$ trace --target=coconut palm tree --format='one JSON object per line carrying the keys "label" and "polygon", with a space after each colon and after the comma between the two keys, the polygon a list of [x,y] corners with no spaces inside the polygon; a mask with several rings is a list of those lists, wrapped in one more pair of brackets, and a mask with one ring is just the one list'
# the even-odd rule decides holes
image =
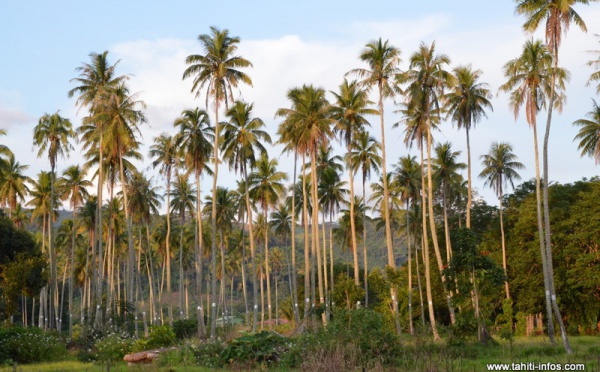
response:
{"label": "coconut palm tree", "polygon": [[[201,187],[200,178],[203,173],[212,174],[211,170],[208,166],[213,148],[212,143],[214,140],[214,129],[211,125],[207,112],[198,108],[193,109],[187,109],[182,112],[181,117],[175,120],[174,125],[180,129],[177,139],[177,143],[184,158],[184,163],[187,168],[188,172],[194,172],[196,187],[196,219],[197,225],[198,246],[195,253],[196,257],[195,267],[196,273],[196,281],[197,296],[200,297],[200,291],[202,287],[202,266],[203,238],[201,207]],[[204,338],[204,332],[203,323],[201,320],[198,325],[199,336]],[[203,319],[202,315],[199,319]]]}
{"label": "coconut palm tree", "polygon": [[[264,223],[267,224],[267,218],[270,208],[277,204],[285,189],[284,183],[287,179],[287,175],[283,172],[277,170],[278,163],[276,159],[269,159],[265,153],[256,163],[256,169],[249,177],[249,192],[253,199],[259,203],[263,212]],[[268,316],[272,320],[271,296],[269,263],[268,230],[266,226],[264,236],[265,274],[267,282],[267,294]]]}
{"label": "coconut palm tree", "polygon": [[[226,115],[229,121],[221,124],[224,126],[223,131],[223,141],[221,145],[224,159],[229,163],[230,169],[232,169],[237,173],[239,171],[244,179],[244,200],[246,205],[245,210],[247,214],[249,224],[248,228],[250,244],[251,258],[252,263],[255,259],[255,254],[254,239],[252,225],[252,209],[250,202],[248,180],[248,169],[253,169],[257,159],[257,154],[266,154],[266,149],[263,144],[272,144],[271,138],[267,132],[263,130],[265,123],[259,118],[252,117],[253,104],[236,101],[232,107],[227,111]],[[258,296],[258,288],[256,281],[256,273],[252,272],[253,292],[253,302],[254,300],[252,329],[255,331],[257,322]]]}
{"label": "coconut palm tree", "polygon": [[[348,152],[346,161],[349,166],[350,172],[357,172],[361,169],[362,181],[362,200],[366,201],[366,181],[370,176],[372,172],[378,172],[382,164],[383,160],[379,153],[382,148],[381,144],[365,130],[355,133],[354,141],[350,146],[350,151]],[[368,306],[368,267],[366,238],[366,229],[363,229],[363,253],[364,273],[365,299],[366,306]],[[354,263],[355,283],[358,285],[358,259],[355,251]],[[386,198],[386,190],[387,180],[383,182],[384,188],[383,199]],[[363,213],[363,226],[366,226],[366,213]],[[384,200],[382,204],[385,208],[387,204],[389,214],[389,203]],[[386,226],[390,223],[388,214],[387,221],[384,216]],[[389,187],[387,193],[389,199]],[[395,257],[394,259],[394,267],[395,265]]]}
{"label": "coconut palm tree", "polygon": [[[232,88],[237,88],[241,83],[252,85],[250,77],[238,69],[253,66],[250,62],[243,57],[235,55],[240,41],[240,37],[231,37],[228,29],[220,30],[215,27],[210,27],[210,34],[199,35],[198,39],[204,54],[190,55],[185,59],[188,66],[184,72],[183,79],[193,77],[192,91],[198,97],[205,87],[206,89],[206,106],[208,107],[209,96],[213,100],[215,111],[215,135],[213,159],[214,163],[213,188],[212,190],[213,200],[216,196],[217,188],[219,155],[220,143],[219,145],[220,134],[219,109],[222,102],[227,109],[229,101],[233,101]],[[211,266],[213,273],[216,269],[216,204],[213,203],[211,230],[213,235],[211,251]],[[215,338],[216,324],[216,306],[211,306],[211,338]],[[212,287],[213,296],[216,291],[216,276],[212,275]]]}
{"label": "coconut palm tree", "polygon": [[[318,185],[316,168],[318,151],[321,146],[327,146],[333,133],[332,128],[333,120],[330,115],[330,106],[325,97],[325,91],[321,88],[317,88],[311,85],[304,85],[300,88],[291,89],[288,93],[288,97],[292,102],[292,109],[282,108],[277,111],[276,115],[286,118],[278,131],[287,133],[284,138],[293,138],[294,147],[303,155],[309,154],[311,163],[311,185]],[[319,210],[318,206],[317,187],[311,187],[311,195],[313,208],[311,222],[312,233],[311,240],[311,250],[316,258],[317,264],[318,287],[320,303],[324,303],[323,278],[318,230],[318,216]],[[309,260],[306,243],[305,244],[305,260],[307,265]],[[303,195],[306,195],[306,183],[303,183]],[[308,275],[305,275],[305,287],[308,283]],[[326,322],[325,313],[322,319]],[[303,211],[306,213],[306,206]],[[307,309],[305,307],[305,316]]]}
{"label": "coconut palm tree", "polygon": [[[359,88],[357,81],[348,82],[345,78],[339,89],[339,93],[331,92],[335,98],[335,103],[332,107],[332,117],[335,121],[334,133],[337,133],[341,142],[346,145],[346,152],[350,154],[350,147],[358,133],[362,131],[365,127],[370,125],[364,116],[367,115],[377,115],[378,111],[371,108],[372,102],[368,100],[368,94],[367,90]],[[358,248],[356,240],[356,227],[354,223],[355,219],[350,217],[352,250],[355,255],[355,270],[357,270],[358,256],[357,257]],[[350,214],[353,215],[354,211],[354,176],[355,172],[351,170],[349,164],[346,162],[347,169],[349,170],[350,202]],[[359,279],[355,272],[355,285]]]}
{"label": "coconut palm tree", "polygon": [[[73,212],[73,221],[77,221],[77,209],[89,198],[89,194],[87,188],[92,186],[92,182],[86,179],[83,171],[79,165],[74,165],[69,167],[63,172],[63,176],[59,180],[58,188],[61,200],[68,200]],[[72,229],[70,258],[69,259],[70,264],[69,301],[69,334],[72,335],[73,294],[75,277],[74,275],[75,257],[75,239],[76,229]]]}
{"label": "coconut palm tree", "polygon": [[[38,148],[38,157],[41,157],[46,151],[51,167],[51,176],[50,181],[51,192],[50,203],[54,201],[54,194],[56,163],[58,155],[64,158],[72,147],[69,142],[70,139],[75,138],[75,133],[72,128],[72,124],[68,119],[61,117],[58,111],[53,114],[45,114],[39,119],[38,123],[34,129],[33,138],[33,145]],[[51,301],[49,317],[50,323],[50,328],[57,326],[54,322],[57,309],[58,309],[58,293],[57,280],[56,255],[53,244],[53,224],[49,224],[48,233],[50,267],[50,295]],[[54,209],[52,204],[49,209]]]}
{"label": "coconut palm tree", "polygon": [[[178,150],[176,139],[166,133],[163,133],[154,139],[154,144],[150,146],[149,156],[153,159],[152,166],[154,168],[159,167],[159,173],[166,178],[166,211],[167,233],[166,242],[167,260],[166,265],[167,287],[167,296],[171,296],[172,288],[170,254],[171,250],[170,246],[171,224],[171,219],[170,215],[171,211],[170,199],[171,193],[171,185],[172,173],[178,165],[180,158],[180,154]],[[173,319],[173,311],[171,302],[169,302],[169,320],[172,325]]]}
{"label": "coconut palm tree", "polygon": [[487,118],[486,109],[494,111],[490,101],[491,93],[487,84],[479,81],[482,74],[482,70],[473,70],[470,65],[456,67],[453,71],[456,79],[455,83],[444,97],[444,108],[447,112],[447,117],[452,119],[452,122],[460,129],[464,129],[466,134],[467,154],[467,173],[468,189],[466,215],[466,227],[471,228],[472,185],[472,179],[471,175],[472,167],[471,163],[470,130],[483,118]]}
{"label": "coconut palm tree", "polygon": [[579,140],[578,150],[581,150],[581,156],[589,156],[594,158],[596,164],[600,163],[600,107],[594,99],[593,102],[593,109],[585,116],[589,119],[580,119],[572,123],[580,127],[578,134],[575,136],[574,140]]}
{"label": "coconut palm tree", "polygon": [[[551,284],[549,272],[550,268],[545,241],[544,227],[542,207],[542,187],[539,163],[539,154],[537,138],[537,115],[540,110],[548,107],[551,95],[556,96],[552,104],[559,107],[564,100],[565,81],[568,77],[568,72],[562,68],[555,71],[553,64],[553,56],[549,49],[539,40],[528,40],[524,45],[520,56],[507,62],[504,67],[504,74],[508,79],[506,83],[500,86],[500,90],[510,94],[509,106],[513,110],[516,120],[519,114],[520,109],[524,106],[527,122],[533,131],[534,143],[534,153],[536,177],[536,195],[539,241],[543,267],[546,298],[546,307],[548,319],[552,319],[553,308],[551,294]],[[554,322],[548,321],[548,336],[554,343]],[[559,324],[563,321],[558,317]]]}
{"label": "coconut palm tree", "polygon": [[[398,66],[400,62],[400,50],[389,44],[388,40],[384,41],[380,38],[368,43],[361,53],[359,58],[369,66],[369,69],[360,68],[352,70],[349,73],[357,75],[361,79],[360,84],[370,90],[377,86],[378,96],[378,108],[380,119],[381,139],[382,161],[382,173],[384,193],[383,216],[386,226],[386,238],[388,261],[388,265],[395,270],[396,267],[393,250],[392,239],[388,201],[389,200],[387,180],[385,127],[384,122],[384,99],[394,98],[398,90],[395,84],[400,73]],[[394,305],[394,314],[397,314],[397,301],[395,293],[393,289],[391,294]]]}
{"label": "coconut palm tree", "polygon": [[[483,167],[483,169],[479,175],[480,178],[485,180],[485,186],[492,188],[499,199],[499,210],[501,234],[503,268],[507,276],[507,265],[505,239],[503,216],[503,204],[504,189],[508,184],[514,189],[514,181],[522,179],[517,171],[525,168],[525,166],[517,160],[517,156],[513,152],[512,146],[508,143],[502,143],[494,142],[491,146],[489,153],[485,154],[480,157]],[[506,281],[505,286],[506,298],[510,300],[510,295],[508,281]]]}
{"label": "coconut palm tree", "polygon": [[[568,354],[572,353],[556,300],[552,259],[550,220],[548,188],[549,177],[548,172],[548,152],[550,129],[555,100],[562,101],[561,97],[556,91],[561,83],[561,72],[558,67],[559,51],[563,36],[568,30],[571,23],[575,23],[583,32],[588,32],[584,21],[572,6],[579,4],[589,4],[590,0],[550,0],[546,1],[526,0],[518,0],[515,13],[527,16],[522,28],[531,34],[536,31],[540,25],[545,19],[545,33],[546,43],[553,59],[552,81],[547,110],[548,112],[543,145],[543,176],[542,180],[545,240],[545,248],[547,257],[552,305],[560,327],[564,346]],[[562,105],[560,104],[556,107],[561,110]]]}
{"label": "coconut palm tree", "polygon": [[22,173],[28,169],[29,165],[22,165],[15,160],[15,156],[11,153],[9,155],[2,173],[0,188],[0,200],[9,207],[9,218],[12,218],[12,211],[17,207],[19,199],[23,201],[29,192],[29,189],[26,183],[34,183],[30,178]]}
{"label": "coconut palm tree", "polygon": [[408,268],[408,279],[407,283],[408,289],[408,305],[409,333],[414,335],[414,329],[412,315],[412,256],[410,212],[411,203],[416,211],[421,187],[421,169],[419,164],[414,156],[408,155],[400,158],[396,165],[394,172],[394,182],[400,190],[401,194],[401,198],[405,203],[406,225],[408,260],[407,264]]}
{"label": "coconut palm tree", "polygon": [[436,157],[432,161],[432,165],[434,169],[434,178],[440,187],[442,195],[442,203],[444,218],[444,227],[446,246],[446,262],[449,263],[452,255],[452,249],[450,239],[450,231],[448,221],[448,201],[452,186],[458,184],[462,183],[463,177],[457,172],[468,167],[464,163],[458,162],[457,158],[461,155],[461,151],[453,151],[450,142],[437,144],[435,148]]}
{"label": "coconut palm tree", "polygon": [[[80,74],[77,78],[71,79],[77,86],[68,92],[68,97],[78,96],[75,104],[81,108],[86,107],[89,112],[88,119],[83,122],[91,127],[87,135],[82,135],[83,149],[89,149],[97,146],[99,155],[99,164],[103,164],[104,146],[103,135],[104,127],[102,122],[94,122],[92,118],[106,103],[108,97],[116,87],[122,84],[127,80],[129,76],[116,74],[116,68],[119,61],[112,65],[108,61],[108,50],[100,54],[96,53],[90,53],[91,63],[84,63],[75,70]],[[94,242],[94,250],[99,257],[103,257],[102,226],[102,193],[104,181],[103,169],[99,166],[98,189],[97,194],[99,202],[97,204],[96,231],[95,236],[98,240]],[[101,267],[102,260],[100,258],[97,270],[93,271],[96,276],[95,285],[95,301],[99,305],[102,301],[103,271]],[[98,305],[96,313],[96,324],[100,325],[102,321],[100,308]],[[80,134],[85,125],[77,130]]]}

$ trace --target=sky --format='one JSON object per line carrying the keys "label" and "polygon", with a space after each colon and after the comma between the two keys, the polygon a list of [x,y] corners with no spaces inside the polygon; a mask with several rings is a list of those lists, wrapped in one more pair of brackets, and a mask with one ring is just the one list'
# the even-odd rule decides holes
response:
{"label": "sky", "polygon": [[[32,144],[33,129],[42,115],[58,111],[78,126],[86,112],[75,107],[75,98],[68,98],[67,92],[76,86],[70,80],[78,76],[76,68],[90,61],[89,54],[109,51],[109,62],[118,62],[118,74],[130,74],[130,89],[145,101],[148,123],[141,126],[144,156],[154,137],[163,132],[175,133],[173,122],[185,108],[205,107],[205,95],[196,98],[191,92],[192,80],[182,80],[186,55],[202,53],[196,37],[209,32],[211,26],[229,30],[231,35],[240,37],[239,54],[252,62],[253,67],[244,71],[253,79],[253,87],[244,86],[235,92],[237,98],[254,103],[255,115],[265,120],[267,130],[274,138],[280,119],[273,117],[278,108],[290,106],[285,94],[290,89],[307,83],[335,92],[349,70],[363,66],[357,57],[365,44],[380,37],[401,50],[402,70],[408,69],[408,60],[422,41],[428,45],[435,41],[437,51],[448,55],[452,62],[450,68],[467,64],[483,71],[482,80],[490,85],[494,110],[471,131],[474,188],[488,203],[498,205],[495,196],[477,177],[481,169],[479,156],[488,152],[493,141],[510,142],[526,169],[520,172],[524,180],[534,178],[533,135],[522,114],[515,120],[505,93],[498,94],[498,87],[506,81],[501,68],[507,61],[518,56],[525,40],[544,37],[538,32],[532,36],[522,32],[523,17],[514,14],[514,2],[494,0],[351,1],[305,1],[301,3],[284,1],[112,1],[90,2],[70,0],[58,1],[0,1],[0,128],[7,131],[0,143],[9,146],[20,163],[30,165],[27,174],[34,179],[41,170],[49,170],[47,156],[39,158]],[[570,124],[592,110],[592,99],[598,99],[594,88],[585,86],[592,69],[585,63],[595,56],[588,51],[600,49],[600,2],[575,8],[587,24],[588,32],[583,34],[574,24],[564,39],[560,52],[560,65],[570,70],[571,80],[567,88],[568,101],[562,114],[554,116],[550,141],[550,180],[562,183],[572,182],[599,174],[599,169],[591,158],[582,158],[573,139],[578,130]],[[393,112],[399,108],[390,99],[385,106],[388,170],[400,156],[417,154],[415,149],[407,149],[402,142],[402,130],[390,128],[401,117]],[[459,159],[466,163],[466,142],[464,132],[456,130],[449,121],[433,137],[438,143],[450,141],[455,150],[463,151]],[[269,155],[278,159],[280,168],[292,175],[293,159],[281,154],[281,147],[272,146]],[[59,173],[70,165],[83,162],[80,145],[75,144],[69,158],[58,162]],[[220,169],[219,185],[235,189],[236,175]],[[370,117],[373,137],[380,138],[378,117]],[[148,170],[158,185],[165,183],[156,173]],[[539,119],[541,134],[546,113],[541,113]],[[145,170],[150,161],[147,157],[138,167]],[[209,190],[210,178],[204,177],[204,190]]]}

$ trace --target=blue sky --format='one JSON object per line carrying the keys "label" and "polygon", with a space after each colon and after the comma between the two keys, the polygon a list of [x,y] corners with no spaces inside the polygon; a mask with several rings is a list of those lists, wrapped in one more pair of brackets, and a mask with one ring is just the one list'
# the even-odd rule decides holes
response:
{"label": "blue sky", "polygon": [[[59,110],[77,125],[85,112],[78,112],[66,92],[75,86],[68,81],[76,76],[75,68],[88,61],[88,53],[108,50],[112,63],[120,59],[119,73],[132,75],[130,85],[147,104],[148,125],[141,128],[146,145],[162,131],[174,132],[172,122],[185,107],[204,106],[204,98],[193,100],[190,81],[181,81],[185,56],[200,52],[196,39],[199,34],[208,32],[210,25],[225,28],[241,38],[240,53],[253,62],[255,67],[246,71],[254,80],[254,88],[242,87],[240,94],[245,100],[255,102],[256,113],[266,121],[268,130],[274,135],[278,122],[273,117],[276,108],[288,106],[285,96],[288,89],[306,83],[318,85],[328,90],[336,90],[347,70],[361,66],[357,57],[364,44],[373,38],[382,37],[401,49],[403,60],[407,60],[421,42],[430,43],[435,40],[438,50],[452,58],[452,66],[470,63],[484,72],[483,78],[495,94],[504,80],[501,68],[506,61],[517,56],[524,41],[529,37],[521,31],[522,18],[514,15],[514,3],[510,1],[451,1],[445,0],[397,1],[305,1],[301,3],[282,1],[230,1],[105,1],[92,3],[83,1],[3,1],[0,5],[0,128],[7,129],[9,135],[0,139],[11,148],[20,162],[30,165],[29,175],[33,177],[47,166],[47,159],[37,159],[31,145],[31,134],[39,116]],[[600,35],[600,3],[576,8],[587,23],[589,31],[586,35],[573,26],[561,50],[561,64],[571,71],[572,79],[567,92],[569,100],[563,114],[555,117],[551,141],[550,175],[552,180],[570,182],[600,173],[591,159],[580,159],[576,144],[571,141],[577,130],[570,125],[591,109],[591,98],[596,98],[594,89],[584,87],[591,70],[585,63],[591,57],[585,50],[600,49],[595,33]],[[493,97],[494,112],[472,133],[474,176],[480,171],[478,157],[487,151],[492,141],[510,141],[527,169],[522,173],[524,180],[533,177],[532,135],[522,117],[515,121],[508,109],[505,94]],[[409,151],[400,143],[401,130],[387,130],[389,164]],[[445,123],[436,138],[440,142],[451,141],[456,149],[465,151],[464,135]],[[393,112],[395,108],[390,101],[386,106],[386,120],[390,125],[400,119]],[[474,185],[490,203],[495,203],[493,194],[478,181]],[[77,149],[59,168],[82,161]],[[234,176],[225,172],[219,184],[234,187]],[[291,170],[291,159],[279,157],[282,170]],[[279,156],[279,149],[273,148],[272,156]],[[380,137],[376,125],[371,134]]]}

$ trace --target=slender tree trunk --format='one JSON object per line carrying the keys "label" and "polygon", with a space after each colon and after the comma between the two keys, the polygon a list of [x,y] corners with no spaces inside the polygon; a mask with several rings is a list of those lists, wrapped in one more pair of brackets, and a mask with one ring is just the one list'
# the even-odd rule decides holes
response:
{"label": "slender tree trunk", "polygon": [[263,205],[263,209],[265,224],[266,224],[265,229],[264,249],[265,253],[265,270],[267,297],[267,307],[269,323],[269,329],[272,330],[272,310],[271,293],[270,272],[269,257],[268,236],[269,228],[267,216],[268,216],[268,207],[265,205]]}
{"label": "slender tree trunk", "polygon": [[452,302],[451,294],[445,287],[446,278],[443,274],[443,263],[439,248],[439,245],[437,237],[437,232],[435,222],[435,217],[433,207],[433,192],[432,169],[431,165],[432,161],[431,150],[432,144],[431,127],[427,131],[427,142],[428,164],[427,171],[428,185],[427,189],[428,195],[428,210],[431,235],[435,254],[441,279],[449,310],[451,322],[453,325],[455,322],[455,314]]}
{"label": "slender tree trunk", "polygon": [[536,174],[536,198],[537,214],[538,234],[540,250],[542,261],[544,281],[547,319],[547,330],[549,339],[553,344],[555,343],[554,334],[554,327],[552,315],[552,308],[550,292],[550,285],[548,273],[548,266],[545,246],[542,211],[541,190],[541,182],[539,162],[539,156],[537,134],[537,127],[535,123],[532,127],[534,138],[534,151]]}
{"label": "slender tree trunk", "polygon": [[466,132],[467,154],[467,174],[468,186],[466,216],[466,227],[470,229],[471,227],[471,218],[472,196],[472,177],[471,173],[472,167],[471,161],[470,140],[469,131],[470,127],[470,123],[466,123],[465,128]]}
{"label": "slender tree trunk", "polygon": [[[555,97],[556,72],[558,68],[558,44],[554,51],[554,72],[552,75],[552,82],[551,91],[548,108],[548,113],[543,146],[543,209],[544,213],[545,241],[545,247],[547,259],[547,269],[551,302],[554,313],[560,328],[563,344],[567,354],[571,354],[573,352],[569,341],[560,310],[557,305],[554,279],[552,246],[551,239],[550,213],[549,208],[549,169],[548,164],[549,150],[549,138],[552,119],[553,108]],[[549,323],[553,321],[549,318]]]}
{"label": "slender tree trunk", "polygon": [[202,304],[202,290],[203,268],[202,260],[203,252],[202,222],[201,211],[201,193],[200,172],[197,166],[195,172],[197,194],[196,207],[197,234],[198,242],[196,249],[195,256],[196,286],[196,295],[199,301],[198,312],[198,334],[201,339],[205,337],[204,318]]}
{"label": "slender tree trunk", "polygon": [[302,220],[304,227],[304,257],[305,261],[304,263],[305,267],[304,274],[305,275],[304,282],[304,294],[305,298],[304,319],[306,319],[310,309],[311,301],[311,290],[310,275],[311,271],[310,264],[310,251],[308,237],[308,216],[307,191],[305,165],[305,155],[303,152],[302,157],[302,178],[303,200],[303,216]]}
{"label": "slender tree trunk", "polygon": [[414,331],[412,313],[412,266],[411,253],[412,249],[411,242],[410,225],[409,206],[409,202],[407,198],[406,203],[406,224],[407,240],[408,262],[408,281],[407,285],[408,299],[408,311],[409,329],[409,333],[414,336]]}
{"label": "slender tree trunk", "polygon": [[53,223],[54,201],[54,189],[55,167],[53,162],[51,169],[51,186],[50,209],[48,221],[48,240],[51,275],[50,279],[49,298],[50,296],[49,307],[49,329],[57,328],[58,326],[55,321],[57,316],[58,304],[56,299],[58,295],[57,270],[56,255],[53,239]]}
{"label": "slender tree trunk", "polygon": [[[171,176],[171,171],[170,168],[167,172],[167,181],[166,200],[167,204],[166,219],[167,226],[166,239],[166,277],[168,305],[168,309],[169,323],[172,327],[173,323],[173,307],[171,299],[172,289],[171,266],[171,251],[170,244],[171,230],[170,207],[170,198]],[[181,292],[180,295],[181,298]]]}
{"label": "slender tree trunk", "polygon": [[429,247],[427,231],[426,208],[426,194],[425,186],[426,186],[424,174],[424,165],[423,146],[421,141],[421,180],[422,190],[421,194],[422,200],[422,223],[423,249],[425,271],[426,291],[426,295],[428,304],[429,318],[434,340],[435,341],[440,339],[437,329],[434,310],[433,308],[431,284]]}
{"label": "slender tree trunk", "polygon": [[[324,304],[323,276],[322,265],[322,260],[319,245],[318,217],[319,205],[317,190],[316,163],[316,149],[311,150],[311,158],[312,198],[313,205],[312,208],[312,251],[316,254],[317,264],[318,292],[320,300],[320,305]],[[328,323],[327,322],[324,312],[322,318],[324,324]]]}
{"label": "slender tree trunk", "polygon": [[450,232],[448,220],[447,207],[447,189],[445,183],[443,186],[443,203],[444,225],[445,240],[447,261],[449,265],[452,255],[452,250],[450,236]]}
{"label": "slender tree trunk", "polygon": [[366,175],[363,168],[362,186],[363,190],[363,201],[365,213],[363,213],[363,252],[364,274],[364,279],[365,301],[365,307],[369,307],[368,283],[368,262],[367,245],[366,243],[367,239],[366,216]]}
{"label": "slender tree trunk", "polygon": [[504,225],[503,220],[503,199],[502,180],[500,180],[499,191],[499,209],[500,225],[501,233],[502,255],[502,259],[504,272],[507,278],[505,282],[505,288],[506,298],[510,300],[510,294],[508,281],[507,264],[506,252],[505,237]]}
{"label": "slender tree trunk", "polygon": [[252,207],[250,203],[248,179],[247,168],[244,166],[243,168],[245,184],[245,193],[246,211],[248,218],[248,227],[251,256],[252,268],[251,275],[253,290],[252,326],[252,332],[256,331],[258,319],[258,289],[255,245],[254,244],[253,220],[252,213]]}
{"label": "slender tree trunk", "polygon": [[103,281],[104,280],[102,263],[104,254],[103,250],[102,211],[102,196],[104,176],[103,173],[103,135],[101,131],[99,142],[99,158],[98,181],[98,192],[96,226],[97,226],[96,241],[96,248],[98,264],[96,290],[95,296],[96,308],[94,323],[97,328],[101,327],[102,323],[102,316],[101,307],[102,303]]}
{"label": "slender tree trunk", "polygon": [[[292,266],[291,274],[292,290],[292,299],[293,297],[292,305],[295,323],[299,325],[300,319],[298,304],[298,296],[297,285],[298,287],[296,272],[296,236],[295,238],[296,230],[296,213],[295,209],[296,205],[295,191],[295,187],[292,187],[292,216],[291,237],[291,244]],[[296,181],[297,171],[297,150],[294,150],[294,164],[293,179],[292,186],[293,186]]]}
{"label": "slender tree trunk", "polygon": [[219,101],[217,97],[215,97],[215,125],[214,148],[213,158],[214,162],[212,193],[211,227],[211,293],[213,297],[211,305],[211,321],[210,336],[212,340],[216,339],[216,318],[217,314],[216,304],[214,303],[217,290],[216,263],[216,254],[217,248],[216,244],[217,230],[217,213],[216,202],[217,186],[219,162],[219,146],[220,126],[218,118],[219,105]]}
{"label": "slender tree trunk", "polygon": [[69,337],[72,337],[73,315],[73,301],[74,283],[75,279],[74,274],[74,264],[75,238],[75,230],[77,212],[76,211],[76,204],[72,202],[73,214],[73,225],[71,237],[71,247],[69,261],[70,266],[69,277],[70,278],[69,285],[69,296],[68,300],[69,306],[68,310],[69,314]]}
{"label": "slender tree trunk", "polygon": [[[421,317],[422,325],[424,328],[426,324],[425,321],[425,310],[423,298],[423,294],[421,282],[421,278],[419,264],[419,255],[415,245],[415,265],[417,276],[417,281],[419,293],[420,304],[421,312]],[[421,253],[423,253],[423,239],[421,239]]]}
{"label": "slender tree trunk", "polygon": [[180,315],[180,319],[183,319],[183,310],[185,306],[187,315],[187,308],[188,307],[184,305],[184,280],[183,257],[183,234],[184,230],[185,216],[182,214],[181,219],[180,235],[179,250],[179,299]]}
{"label": "slender tree trunk", "polygon": [[[355,216],[355,211],[354,188],[354,172],[349,166],[350,195],[350,216],[351,238],[352,249],[354,261],[354,281],[356,286],[360,286],[359,277],[359,271],[358,248],[356,235]],[[350,153],[350,149],[348,145],[347,151]]]}

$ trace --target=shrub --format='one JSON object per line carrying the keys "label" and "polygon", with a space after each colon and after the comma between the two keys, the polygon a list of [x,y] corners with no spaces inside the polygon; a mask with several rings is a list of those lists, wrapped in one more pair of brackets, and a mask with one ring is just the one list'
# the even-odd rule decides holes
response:
{"label": "shrub", "polygon": [[146,346],[151,349],[164,347],[168,347],[174,345],[176,341],[176,336],[173,330],[170,326],[166,325],[162,325],[160,326],[152,326],[150,329],[150,333],[147,342]]}
{"label": "shrub", "polygon": [[96,353],[98,362],[109,367],[114,364],[122,360],[124,356],[130,352],[133,344],[133,340],[120,334],[111,334],[99,340],[95,345]]}
{"label": "shrub", "polygon": [[178,320],[173,322],[173,330],[177,339],[180,340],[186,339],[192,337],[196,335],[197,331],[198,324],[196,319],[184,319]]}
{"label": "shrub", "polygon": [[197,363],[198,365],[210,368],[217,368],[221,367],[225,364],[221,357],[221,353],[224,351],[225,347],[222,343],[218,342],[202,342],[202,343],[191,345],[191,349],[196,358]]}
{"label": "shrub", "polygon": [[56,333],[50,332],[45,332],[38,328],[30,328],[14,327],[0,330],[0,363],[5,364],[10,364],[11,362],[22,363],[42,362],[58,360],[66,354],[66,346]]}
{"label": "shrub", "polygon": [[280,353],[285,349],[286,338],[271,332],[264,331],[257,333],[248,333],[238,338],[231,340],[228,345],[221,354],[222,361],[230,364],[234,363],[245,364],[249,363],[252,365],[257,362],[260,363],[271,363],[279,360]]}

